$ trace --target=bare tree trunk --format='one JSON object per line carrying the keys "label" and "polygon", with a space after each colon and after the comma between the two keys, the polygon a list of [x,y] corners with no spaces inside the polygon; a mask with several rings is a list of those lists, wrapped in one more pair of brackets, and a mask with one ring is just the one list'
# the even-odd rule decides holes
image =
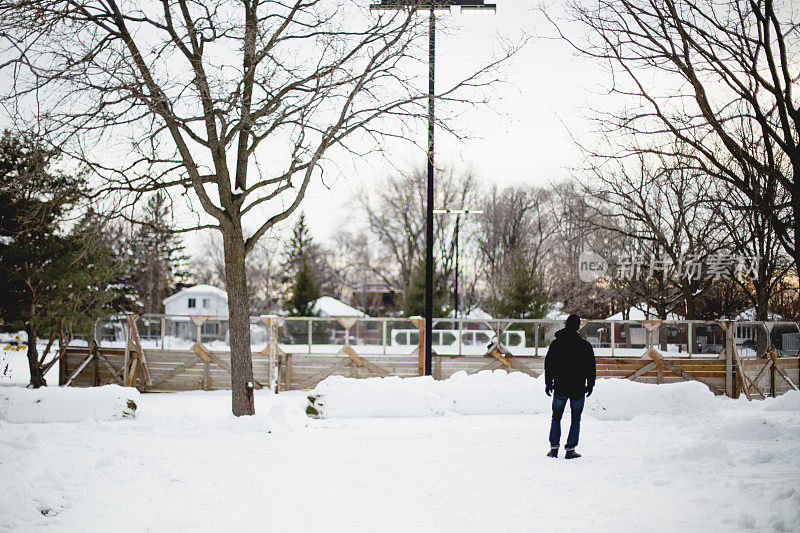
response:
{"label": "bare tree trunk", "polygon": [[[769,313],[769,306],[770,292],[766,287],[769,283],[768,279],[765,283],[761,277],[756,283],[756,302],[754,312],[754,320],[759,321],[766,321],[770,320]],[[768,337],[769,335],[767,327],[755,326],[753,327],[756,344],[756,354],[762,356],[766,353],[768,346]]]}
{"label": "bare tree trunk", "polygon": [[[792,249],[787,251],[794,252],[790,254],[793,259],[798,277],[800,277],[800,250],[797,249],[798,243],[800,243],[800,201],[792,201],[794,242]],[[794,178],[792,198],[796,199],[800,199],[800,165],[797,165],[794,170]],[[784,245],[784,249],[789,247]]]}
{"label": "bare tree trunk", "polygon": [[34,388],[39,388],[47,385],[46,381],[38,362],[38,354],[36,338],[38,332],[34,324],[28,323],[25,328],[28,337],[27,346],[27,354],[29,365],[31,379],[30,380],[30,385]]}
{"label": "bare tree trunk", "polygon": [[250,329],[245,262],[246,255],[242,231],[239,226],[223,230],[223,238],[226,286],[228,294],[231,365],[232,411],[235,416],[251,415],[255,414],[253,395],[253,376],[250,337]]}

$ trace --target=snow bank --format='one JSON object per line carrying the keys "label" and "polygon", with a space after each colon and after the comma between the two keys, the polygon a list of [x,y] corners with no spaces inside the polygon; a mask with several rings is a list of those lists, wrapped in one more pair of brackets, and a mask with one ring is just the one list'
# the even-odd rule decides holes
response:
{"label": "snow bank", "polygon": [[[503,369],[467,375],[464,371],[453,374],[448,380],[436,381],[430,377],[406,378],[397,377],[358,379],[332,376],[322,381],[309,396],[308,415],[317,418],[344,418],[441,416],[448,413],[456,413],[465,415],[530,414],[550,412],[552,400],[544,394],[544,377],[534,378],[520,372],[506,373]],[[719,409],[719,401],[702,383],[694,382],[654,385],[618,379],[599,379],[592,396],[587,399],[584,414],[603,420],[630,420],[641,414],[675,416],[715,414]]]}
{"label": "snow bank", "polygon": [[544,412],[549,409],[551,400],[544,393],[544,378],[535,379],[520,372],[508,373],[503,370],[484,371],[469,375],[464,371],[457,372],[447,380],[436,382],[439,392],[446,400],[450,411],[466,415],[502,414],[528,414]]}
{"label": "snow bank", "polygon": [[101,420],[114,420],[134,417],[140,393],[134,388],[127,388],[116,385],[107,385],[100,387],[87,388],[57,387],[44,387],[37,389],[30,389],[19,387],[0,387],[0,420],[15,423],[79,422],[86,419]]}
{"label": "snow bank", "polygon": [[634,382],[626,379],[603,379],[598,381],[593,394],[586,401],[584,413],[601,420],[631,420],[640,414],[678,416],[705,415],[717,413],[720,407],[720,403],[715,395],[702,383],[691,381],[657,385]]}
{"label": "snow bank", "polygon": [[395,377],[358,379],[346,378],[342,376],[330,376],[318,384],[309,396],[308,415],[317,418],[364,418],[441,416],[448,410],[443,398],[432,392],[436,385],[432,377],[405,378]]}
{"label": "snow bank", "polygon": [[231,413],[231,392],[227,389],[213,391],[189,391],[170,393],[152,393],[142,394],[138,402],[135,425],[140,429],[157,431],[166,427],[184,431],[210,431],[218,434],[267,433],[276,433],[304,429],[310,421],[304,412],[307,401],[306,396],[298,391],[287,391],[278,395],[266,390],[254,391],[255,415],[236,417]]}
{"label": "snow bank", "polygon": [[769,411],[800,411],[800,391],[795,391],[793,390],[775,398],[768,398],[764,400],[763,409]]}

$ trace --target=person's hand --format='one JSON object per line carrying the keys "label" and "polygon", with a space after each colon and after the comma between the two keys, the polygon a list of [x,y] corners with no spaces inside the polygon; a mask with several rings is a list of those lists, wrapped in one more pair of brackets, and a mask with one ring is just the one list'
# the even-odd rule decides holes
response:
{"label": "person's hand", "polygon": [[545,391],[547,396],[551,396],[552,391],[553,389],[549,386],[546,385]]}
{"label": "person's hand", "polygon": [[592,394],[593,390],[593,387],[590,387],[586,389],[586,397],[588,397]]}

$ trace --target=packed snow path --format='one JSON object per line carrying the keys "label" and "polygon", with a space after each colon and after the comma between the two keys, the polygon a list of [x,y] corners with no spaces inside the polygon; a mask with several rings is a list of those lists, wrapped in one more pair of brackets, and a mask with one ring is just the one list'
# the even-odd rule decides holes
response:
{"label": "packed snow path", "polygon": [[142,395],[136,420],[39,424],[0,424],[0,529],[6,531],[313,531],[732,531],[748,529],[790,531],[800,530],[800,413],[796,410],[799,397],[774,400],[789,409],[765,410],[766,405],[727,400],[717,412],[683,416],[641,414],[630,420],[603,420],[585,415],[579,449],[584,457],[573,461],[546,458],[549,414],[464,416],[452,413],[442,417],[308,420],[301,415],[306,399],[302,393],[285,393],[275,397],[259,392],[256,416],[235,420],[229,413],[229,394],[222,392]]}

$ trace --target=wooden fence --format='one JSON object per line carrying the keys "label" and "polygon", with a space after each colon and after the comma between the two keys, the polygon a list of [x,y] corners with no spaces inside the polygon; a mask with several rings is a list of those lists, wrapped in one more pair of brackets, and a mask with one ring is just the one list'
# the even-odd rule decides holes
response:
{"label": "wooden fence", "polygon": [[[662,324],[658,321],[641,321],[650,334],[641,355],[624,357],[597,356],[597,377],[615,377],[649,383],[665,383],[693,380],[703,383],[716,393],[736,397],[743,392],[749,399],[773,396],[795,389],[800,381],[800,357],[779,356],[767,345],[761,357],[741,358],[735,339],[736,322],[718,322],[725,335],[725,346],[720,354],[701,358],[658,351],[655,333]],[[135,386],[143,391],[159,392],[230,389],[230,355],[228,351],[209,350],[201,341],[199,325],[195,344],[189,349],[144,349],[139,337],[135,317],[128,315],[125,348],[106,347],[93,340],[88,348],[70,346],[62,360],[60,385],[92,386],[113,383]],[[351,345],[346,334],[342,346],[325,346],[335,349],[334,353],[307,353],[306,346],[293,352],[290,346],[279,344],[278,328],[284,323],[284,317],[261,317],[270,332],[268,345],[262,351],[253,351],[254,385],[258,388],[268,387],[274,390],[310,389],[329,375],[339,375],[357,378],[395,376],[408,377],[421,375],[424,337],[424,321],[415,319],[409,320],[419,330],[419,341],[413,352],[402,354],[386,354],[386,345],[378,346]],[[435,354],[433,360],[433,378],[444,379],[459,371],[472,373],[484,370],[504,369],[510,372],[522,372],[535,377],[544,371],[544,355],[515,355],[503,342],[500,328],[483,355]],[[350,317],[338,319],[348,331],[358,320]],[[528,321],[544,328],[546,321]]]}

